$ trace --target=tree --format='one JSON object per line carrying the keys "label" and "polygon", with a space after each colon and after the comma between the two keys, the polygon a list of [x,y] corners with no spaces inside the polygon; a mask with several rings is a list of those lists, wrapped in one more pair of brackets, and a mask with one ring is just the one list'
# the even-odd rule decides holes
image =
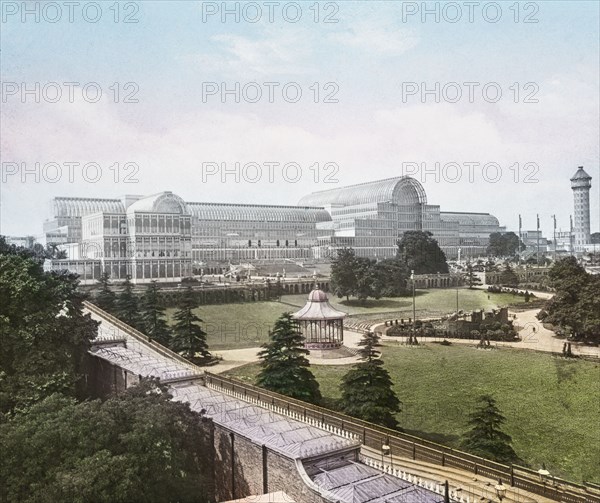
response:
{"label": "tree", "polygon": [[84,364],[90,343],[97,335],[97,323],[87,314],[83,314],[83,295],[77,289],[77,276],[63,272],[44,272],[40,261],[22,249],[5,247],[0,255],[0,332],[3,338],[0,347],[0,413],[10,413],[27,408],[55,392],[76,396],[83,393]]}
{"label": "tree", "polygon": [[479,286],[482,284],[479,276],[475,273],[473,265],[469,260],[466,265],[466,271],[464,275],[465,280],[469,287],[469,289],[473,289],[474,286]]}
{"label": "tree", "polygon": [[263,345],[263,350],[258,353],[261,369],[257,377],[257,384],[262,387],[291,397],[313,403],[319,403],[321,396],[318,383],[309,368],[310,364],[306,357],[310,352],[304,348],[304,339],[296,321],[292,318],[290,313],[283,313],[275,323],[273,330],[269,333],[270,341]]}
{"label": "tree", "polygon": [[380,346],[377,334],[370,332],[365,334],[359,344],[360,348],[359,353],[361,361],[353,366],[343,377],[340,386],[342,394],[340,402],[341,409],[347,414],[368,421],[392,428],[398,427],[394,414],[400,411],[401,403],[392,388],[393,383],[388,372],[384,368],[380,353],[376,348]]}
{"label": "tree", "polygon": [[46,398],[28,411],[0,424],[0,478],[3,482],[2,492],[8,502],[31,503],[52,503],[62,501],[76,503],[124,503],[144,501],[158,502],[204,502],[212,499],[210,480],[210,431],[202,416],[190,409],[188,404],[172,400],[165,388],[153,382],[143,381],[138,385],[105,401],[95,400],[78,403],[73,399],[56,394]]}
{"label": "tree", "polygon": [[204,321],[192,312],[197,306],[197,304],[192,287],[188,286],[185,290],[182,296],[180,307],[174,314],[175,323],[173,327],[173,335],[171,339],[171,348],[184,356],[191,361],[211,359],[211,355],[208,349],[206,334],[201,327],[200,323]]}
{"label": "tree", "polygon": [[368,297],[378,298],[381,296],[380,291],[376,291],[374,287],[376,286],[375,265],[375,261],[371,259],[362,257],[357,257],[355,260],[355,275],[356,281],[354,290],[354,294],[363,304]]}
{"label": "tree", "polygon": [[504,233],[496,232],[489,235],[489,243],[486,251],[488,255],[499,257],[512,257],[516,255],[518,249],[523,250],[527,247],[520,241],[518,236],[513,232],[506,232]]}
{"label": "tree", "polygon": [[30,258],[42,264],[46,258],[49,258],[46,251],[42,245],[33,241],[33,237],[30,241],[30,246],[26,247],[19,246],[7,243],[5,236],[0,235],[0,254],[9,255],[17,255],[26,258]]}
{"label": "tree", "polygon": [[356,258],[354,250],[350,248],[345,248],[337,251],[337,256],[333,261],[331,266],[330,283],[332,291],[340,298],[345,296],[348,301],[349,296],[354,294],[357,280],[356,275]]}
{"label": "tree", "polygon": [[467,450],[477,455],[500,462],[510,463],[520,461],[511,445],[512,440],[510,436],[503,432],[501,428],[506,420],[496,405],[495,399],[489,395],[481,395],[478,400],[478,406],[470,416],[469,424],[473,427],[463,437],[462,446]]}
{"label": "tree", "polygon": [[556,290],[556,294],[547,302],[542,311],[538,314],[538,318],[543,321],[572,331],[575,337],[596,341],[600,340],[600,277],[588,274],[573,256],[557,261],[551,268],[549,274],[550,285]]}
{"label": "tree", "polygon": [[110,275],[106,272],[104,272],[97,281],[100,288],[97,294],[95,299],[98,306],[102,309],[108,312],[114,312],[115,309],[116,297],[115,293],[111,290],[110,283]]}
{"label": "tree", "polygon": [[408,270],[414,270],[414,274],[425,274],[448,273],[449,271],[445,255],[434,238],[431,232],[425,231],[406,231],[398,243],[397,257],[405,265]]}
{"label": "tree", "polygon": [[397,259],[384,259],[374,264],[374,281],[373,290],[376,296],[387,297],[394,297],[408,294],[407,282],[409,277],[409,272],[406,267],[406,265]]}
{"label": "tree", "polygon": [[58,245],[54,243],[51,243],[46,246],[45,253],[46,258],[50,259],[54,259],[61,260],[67,258],[67,252],[63,249],[59,249]]}
{"label": "tree", "polygon": [[123,284],[123,291],[117,296],[116,307],[117,317],[125,323],[135,328],[141,328],[141,321],[139,311],[139,304],[138,299],[133,290],[133,285],[131,282],[131,276],[127,275],[124,283]]}
{"label": "tree", "polygon": [[519,280],[518,276],[507,262],[500,276],[500,284],[508,286],[515,286],[515,287],[519,284]]}
{"label": "tree", "polygon": [[165,346],[169,345],[171,334],[165,318],[165,309],[160,305],[159,290],[156,281],[152,281],[147,287],[142,299],[141,306],[142,304],[141,316],[144,333],[153,340]]}

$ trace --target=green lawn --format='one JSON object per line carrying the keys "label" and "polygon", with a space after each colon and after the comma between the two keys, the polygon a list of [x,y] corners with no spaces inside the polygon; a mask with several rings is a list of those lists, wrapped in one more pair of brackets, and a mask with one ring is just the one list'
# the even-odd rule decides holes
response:
{"label": "green lawn", "polygon": [[[267,340],[269,330],[274,320],[286,311],[295,312],[306,303],[307,294],[282,296],[281,302],[260,302],[211,305],[199,307],[196,312],[205,323],[209,347],[213,350],[233,349],[258,346]],[[412,316],[412,297],[369,299],[363,304],[351,298],[349,302],[331,295],[330,300],[332,306],[349,314],[360,315],[366,319],[382,317],[380,313],[390,313],[388,317],[397,318]],[[456,289],[451,289],[417,290],[416,301],[417,317],[422,317],[453,312],[456,308]],[[489,294],[481,290],[459,289],[459,308],[466,311],[483,308],[487,309],[522,301],[523,297],[516,297],[510,294]],[[166,311],[169,321],[176,309],[171,308]]]}
{"label": "green lawn", "polygon": [[[600,368],[597,363],[580,360],[566,360],[541,353],[504,349],[488,351],[465,347],[431,345],[415,348],[385,346],[382,355],[395,384],[395,389],[403,404],[403,410],[398,416],[399,422],[406,431],[454,447],[459,447],[459,437],[467,427],[465,423],[477,396],[487,392],[494,396],[507,419],[505,431],[513,437],[513,445],[518,455],[536,470],[544,462],[552,474],[576,481],[587,480],[600,481]],[[313,365],[313,369],[327,403],[332,406],[339,395],[338,383],[349,367]],[[257,372],[257,365],[249,365],[230,372],[229,374],[251,381]]]}

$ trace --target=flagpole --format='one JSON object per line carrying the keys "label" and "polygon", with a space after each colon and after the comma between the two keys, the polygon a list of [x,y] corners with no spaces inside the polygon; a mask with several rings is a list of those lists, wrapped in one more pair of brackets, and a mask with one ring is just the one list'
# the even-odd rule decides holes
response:
{"label": "flagpole", "polygon": [[540,265],[540,225],[539,214],[537,214],[537,262],[538,268]]}

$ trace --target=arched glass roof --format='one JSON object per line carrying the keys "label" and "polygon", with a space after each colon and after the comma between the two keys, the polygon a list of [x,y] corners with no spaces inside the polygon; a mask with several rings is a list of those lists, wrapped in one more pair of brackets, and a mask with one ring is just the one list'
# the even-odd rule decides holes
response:
{"label": "arched glass roof", "polygon": [[188,214],[188,210],[184,201],[178,196],[170,192],[167,191],[152,195],[136,201],[127,208],[127,213],[130,214],[137,212],[160,213]]}
{"label": "arched glass roof", "polygon": [[56,197],[53,201],[54,217],[78,217],[99,212],[116,213],[124,213],[124,207],[119,199],[105,199],[89,198],[67,197]]}
{"label": "arched glass roof", "polygon": [[499,222],[496,217],[488,213],[473,213],[451,212],[440,212],[440,218],[445,221],[455,221],[464,226],[472,225],[481,226],[499,226]]}
{"label": "arched glass roof", "polygon": [[302,206],[247,205],[241,204],[199,203],[186,203],[192,214],[200,220],[213,220],[258,221],[313,223],[327,221],[332,221],[329,213],[322,208]]}
{"label": "arched glass roof", "polygon": [[304,197],[299,201],[299,205],[321,206],[332,205],[351,206],[369,203],[390,202],[402,205],[423,204],[427,203],[425,191],[420,183],[412,177],[402,176],[372,182],[368,182],[349,186],[312,193]]}

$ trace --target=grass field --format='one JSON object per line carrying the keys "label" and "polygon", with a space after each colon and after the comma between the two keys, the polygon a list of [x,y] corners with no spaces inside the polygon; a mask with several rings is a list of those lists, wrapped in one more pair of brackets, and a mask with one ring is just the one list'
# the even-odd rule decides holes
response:
{"label": "grass field", "polygon": [[[265,302],[226,304],[201,306],[196,311],[199,317],[204,320],[207,334],[209,347],[213,350],[233,349],[258,346],[267,340],[269,330],[275,320],[286,311],[295,312],[306,303],[307,294],[282,296],[281,302]],[[349,314],[360,315],[365,318],[377,318],[379,313],[394,313],[389,316],[395,318],[412,316],[412,297],[369,299],[363,304],[351,298],[349,302],[331,295],[330,301],[333,307]],[[451,289],[417,290],[416,301],[417,317],[421,317],[452,312],[456,310],[456,289]],[[459,308],[466,311],[483,308],[487,309],[522,301],[523,297],[516,297],[510,294],[490,294],[490,300],[486,291],[479,290],[459,289]],[[167,317],[171,318],[175,309],[167,309]]]}
{"label": "grass field", "polygon": [[[505,431],[511,435],[516,453],[533,468],[538,470],[544,462],[552,474],[576,481],[589,480],[600,481],[600,365],[591,361],[567,360],[535,352],[504,349],[489,351],[466,347],[430,345],[416,348],[387,346],[383,348],[383,358],[395,384],[395,390],[403,403],[403,410],[397,417],[402,427],[408,432],[457,448],[460,436],[467,429],[466,421],[477,396],[487,392],[494,396],[507,419]],[[312,369],[318,380],[327,403],[331,406],[340,395],[338,387],[342,375],[347,371],[349,367],[312,365]],[[257,371],[257,365],[249,365],[230,372],[231,375],[252,381]]]}

